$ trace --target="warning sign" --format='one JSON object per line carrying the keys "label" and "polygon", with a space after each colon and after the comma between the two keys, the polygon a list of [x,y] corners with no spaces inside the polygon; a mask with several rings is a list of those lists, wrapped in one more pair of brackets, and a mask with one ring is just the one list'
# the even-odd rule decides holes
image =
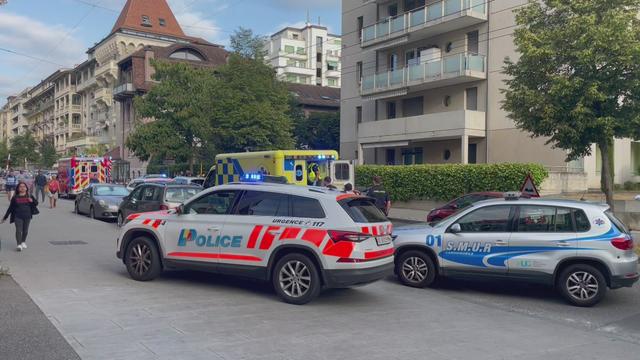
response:
{"label": "warning sign", "polygon": [[535,185],[531,176],[531,174],[527,174],[527,176],[522,186],[521,187],[520,191],[522,195],[527,195],[531,197],[540,197],[540,195]]}

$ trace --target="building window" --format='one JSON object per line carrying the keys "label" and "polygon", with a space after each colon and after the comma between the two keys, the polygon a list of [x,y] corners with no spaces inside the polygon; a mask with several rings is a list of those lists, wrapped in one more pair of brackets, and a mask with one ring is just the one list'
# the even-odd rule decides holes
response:
{"label": "building window", "polygon": [[388,15],[389,17],[393,17],[397,15],[398,13],[398,6],[397,4],[393,4],[388,6]]}
{"label": "building window", "polygon": [[305,48],[303,47],[298,47],[296,51],[297,54],[301,55],[305,55],[306,53]]}
{"label": "building window", "polygon": [[288,74],[287,73],[286,78],[287,82],[297,82],[297,77],[296,75]]}
{"label": "building window", "polygon": [[358,124],[361,123],[362,123],[362,108],[363,107],[360,106],[356,107],[356,119]]}
{"label": "building window", "polygon": [[142,20],[141,25],[147,27],[151,27],[152,25],[150,18],[146,15],[142,15]]}
{"label": "building window", "polygon": [[317,68],[316,71],[316,77],[322,77],[322,70],[321,68]]}
{"label": "building window", "polygon": [[357,18],[357,26],[359,39],[361,42],[362,38],[363,22],[363,16],[361,16]]}
{"label": "building window", "polygon": [[392,119],[396,118],[396,103],[392,101],[388,102],[387,103],[387,119]]}
{"label": "building window", "polygon": [[297,40],[299,37],[299,35],[294,33],[292,35],[292,39]]}
{"label": "building window", "polygon": [[477,92],[477,87],[472,87],[474,88],[467,88],[466,91],[466,109],[475,111],[478,109]]}
{"label": "building window", "polygon": [[327,64],[327,70],[337,71],[338,69],[338,62],[334,61],[328,61]]}
{"label": "building window", "polygon": [[386,152],[386,164],[389,165],[395,165],[395,149],[387,149]]}
{"label": "building window", "polygon": [[294,60],[287,60],[286,63],[287,66],[291,66],[296,67],[297,62]]}
{"label": "building window", "polygon": [[479,33],[477,30],[472,32],[467,33],[467,52],[471,54],[476,55],[479,53]]}
{"label": "building window", "polygon": [[184,60],[199,61],[204,61],[204,59],[202,55],[195,51],[190,49],[182,49],[172,53],[168,58]]}
{"label": "building window", "polygon": [[318,62],[322,62],[322,53],[317,53],[316,56],[316,61]]}
{"label": "building window", "polygon": [[289,54],[293,54],[295,51],[295,47],[290,45],[285,45],[284,50],[285,53]]}
{"label": "building window", "polygon": [[362,81],[363,72],[362,74],[363,67],[363,63],[361,62],[357,62],[356,65],[356,75],[359,85]]}
{"label": "building window", "polygon": [[337,79],[332,78],[328,78],[327,80],[328,82],[328,86],[337,86]]}
{"label": "building window", "polygon": [[476,164],[477,162],[477,144],[468,144],[468,163],[471,164]]}
{"label": "building window", "polygon": [[443,153],[443,157],[444,161],[448,161],[450,159],[451,155],[451,151],[449,149],[445,149]]}
{"label": "building window", "polygon": [[423,148],[421,147],[417,147],[415,148],[402,150],[403,164],[406,165],[422,164],[423,162]]}
{"label": "building window", "polygon": [[443,99],[443,104],[445,107],[449,107],[451,104],[451,97],[448,95],[446,95]]}
{"label": "building window", "polygon": [[323,44],[323,38],[321,36],[317,36],[319,37],[316,37],[316,48],[318,52],[322,52]]}
{"label": "building window", "polygon": [[159,25],[163,27],[167,26],[166,25],[166,22],[164,18],[159,18]]}

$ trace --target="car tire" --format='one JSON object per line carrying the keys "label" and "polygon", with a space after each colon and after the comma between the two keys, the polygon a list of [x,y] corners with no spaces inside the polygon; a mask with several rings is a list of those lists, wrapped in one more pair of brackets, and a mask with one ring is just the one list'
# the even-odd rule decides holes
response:
{"label": "car tire", "polygon": [[562,271],[557,282],[557,287],[562,296],[571,304],[582,307],[589,307],[595,305],[603,299],[607,291],[607,284],[606,279],[602,272],[593,266],[585,264],[577,264],[569,266]]}
{"label": "car tire", "polygon": [[401,254],[396,261],[396,274],[402,284],[412,287],[421,288],[433,285],[437,276],[435,264],[430,256],[423,251],[415,250],[410,250]]}
{"label": "car tire", "polygon": [[147,237],[139,237],[134,239],[128,244],[124,259],[127,270],[132,279],[139,281],[148,281],[157,277],[161,273],[162,268],[159,251],[155,243]]}
{"label": "car tire", "polygon": [[308,257],[302,254],[292,253],[284,256],[277,262],[272,272],[272,283],[275,291],[280,298],[285,302],[298,305],[306,304],[318,296],[321,290],[321,280],[318,269],[313,261]]}
{"label": "car tire", "polygon": [[95,210],[93,206],[91,206],[90,209],[90,218],[92,219],[96,219],[95,214]]}
{"label": "car tire", "polygon": [[117,225],[118,227],[122,227],[124,224],[125,219],[124,218],[124,214],[123,216],[122,212],[118,212],[117,221]]}

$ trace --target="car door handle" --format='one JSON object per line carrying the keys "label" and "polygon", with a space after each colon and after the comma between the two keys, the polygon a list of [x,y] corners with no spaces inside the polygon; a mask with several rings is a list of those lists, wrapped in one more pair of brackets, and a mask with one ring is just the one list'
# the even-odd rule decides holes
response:
{"label": "car door handle", "polygon": [[567,241],[563,240],[557,242],[557,246],[562,247],[569,247],[573,245]]}
{"label": "car door handle", "polygon": [[220,229],[220,227],[212,226],[213,227],[208,227],[207,230],[210,231],[219,231]]}
{"label": "car door handle", "polygon": [[507,241],[503,240],[496,240],[495,243],[497,245],[507,245]]}

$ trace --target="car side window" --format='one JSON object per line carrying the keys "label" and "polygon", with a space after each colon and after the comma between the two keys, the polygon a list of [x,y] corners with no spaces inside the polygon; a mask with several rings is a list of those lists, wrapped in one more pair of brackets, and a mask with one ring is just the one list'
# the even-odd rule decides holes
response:
{"label": "car side window", "polygon": [[152,186],[148,186],[142,189],[142,200],[145,201],[154,201],[155,193],[157,189],[156,187]]}
{"label": "car side window", "polygon": [[143,187],[138,187],[134,189],[134,190],[131,194],[130,199],[137,200],[141,200],[142,196],[142,191]]}
{"label": "car side window", "polygon": [[240,215],[267,216],[288,216],[288,207],[289,209],[288,195],[284,194],[264,192],[260,191],[246,191],[239,201],[235,214]]}
{"label": "car side window", "polygon": [[574,232],[573,223],[571,215],[571,209],[563,208],[557,208],[556,211],[555,228],[555,232]]}
{"label": "car side window", "polygon": [[205,195],[189,203],[185,207],[185,213],[218,215],[227,214],[234,203],[238,192],[236,191],[217,191]]}
{"label": "car side window", "polygon": [[465,215],[456,222],[461,228],[461,232],[465,233],[482,232],[505,232],[509,231],[509,223],[511,208],[511,206],[487,206],[478,209],[470,213]]}
{"label": "car side window", "polygon": [[320,203],[317,199],[309,198],[301,196],[290,196],[291,208],[291,212],[290,216],[294,217],[307,218],[325,218],[326,216],[324,211]]}
{"label": "car side window", "polygon": [[550,206],[520,206],[517,224],[517,232],[573,232],[573,223],[571,217],[571,210],[566,208],[561,208]]}
{"label": "car side window", "polygon": [[576,225],[576,231],[579,232],[586,232],[590,230],[590,223],[588,218],[584,212],[583,210],[578,209],[574,209],[573,212]]}

